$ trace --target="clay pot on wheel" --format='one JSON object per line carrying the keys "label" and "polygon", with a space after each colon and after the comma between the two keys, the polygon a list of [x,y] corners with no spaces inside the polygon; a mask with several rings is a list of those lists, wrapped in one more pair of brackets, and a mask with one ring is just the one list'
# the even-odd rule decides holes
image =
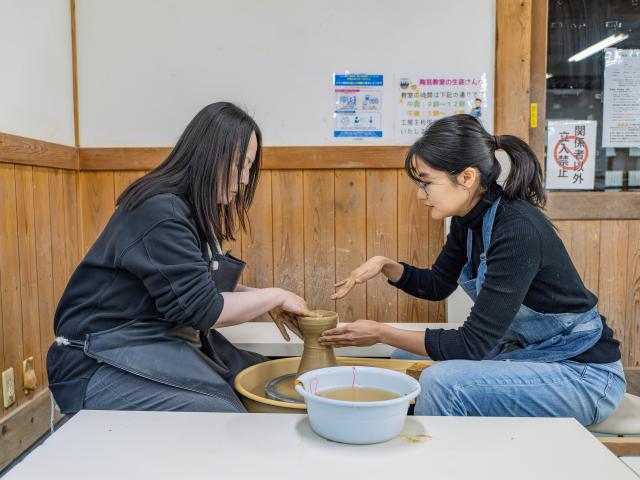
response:
{"label": "clay pot on wheel", "polygon": [[304,350],[296,376],[300,376],[308,371],[337,365],[336,358],[332,347],[320,345],[317,340],[323,331],[337,327],[338,315],[336,312],[323,310],[313,310],[313,316],[298,316],[298,322],[299,328],[303,335],[304,341]]}

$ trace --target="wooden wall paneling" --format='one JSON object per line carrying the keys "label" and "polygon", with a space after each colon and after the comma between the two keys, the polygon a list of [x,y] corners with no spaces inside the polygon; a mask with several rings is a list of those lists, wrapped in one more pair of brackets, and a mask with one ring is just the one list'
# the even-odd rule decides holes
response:
{"label": "wooden wall paneling", "polygon": [[41,361],[43,372],[43,386],[47,385],[46,366],[46,353],[54,338],[53,329],[53,321],[57,298],[54,298],[54,291],[51,216],[49,184],[50,169],[35,167],[33,173],[35,214],[35,233],[37,241],[36,256],[39,315],[39,329],[41,346],[40,350],[42,357]]}
{"label": "wooden wall paneling", "polygon": [[126,171],[114,171],[114,197],[116,201],[119,196],[125,189],[127,187],[136,180],[146,174],[145,170],[130,170]]}
{"label": "wooden wall paneling", "polygon": [[[408,147],[402,146],[268,146],[263,148],[263,156],[261,168],[265,171],[270,170],[310,169],[315,170],[351,169],[358,168],[401,168]],[[167,147],[120,147],[116,148],[80,148],[78,153],[80,170],[84,171],[95,170],[128,170],[151,169],[160,164],[168,155],[172,149]],[[0,147],[0,161],[2,151]]]}
{"label": "wooden wall paneling", "polygon": [[607,240],[600,247],[599,262],[600,273],[599,282],[599,311],[606,317],[608,325],[614,330],[616,338],[621,341],[621,347],[623,358],[627,356],[630,347],[625,335],[626,292],[628,264],[629,226],[627,221],[602,221],[600,237]]}
{"label": "wooden wall paneling", "polygon": [[77,170],[79,166],[79,154],[77,148],[42,141],[30,138],[13,135],[0,132],[0,163],[29,165],[32,166],[39,166]]}
{"label": "wooden wall paneling", "polygon": [[[398,258],[398,197],[397,170],[367,170],[367,258],[380,255],[393,259]],[[389,285],[385,276],[379,275],[367,283],[367,319],[383,322],[397,322],[398,317],[397,304],[397,290]]]}
{"label": "wooden wall paneling", "polygon": [[[402,168],[407,146],[338,147],[323,147],[264,147],[264,158],[262,166],[263,170],[342,169],[391,169]],[[537,129],[529,129],[529,91],[519,90],[514,93],[508,82],[528,83],[522,78],[530,73],[514,66],[527,63],[518,48],[501,48],[496,57],[496,85],[504,83],[503,88],[510,92],[507,99],[497,95],[495,99],[496,116],[495,131],[500,134],[517,134],[526,140],[532,131],[532,137],[528,140],[543,161],[539,151],[544,142],[544,102],[538,101],[539,125]],[[640,192],[549,192],[547,210],[549,217],[555,220],[599,219],[640,219]],[[129,148],[79,148],[80,171],[119,171],[148,169],[156,167],[172,149],[163,147],[133,147]],[[511,29],[511,18],[500,16],[507,25],[498,24],[498,37],[511,35],[517,29]],[[545,92],[537,85],[538,93],[532,93],[532,101]],[[575,204],[588,204],[590,208],[575,208]],[[2,160],[2,134],[0,134],[0,163]]]}
{"label": "wooden wall paneling", "polygon": [[571,254],[572,248],[572,230],[574,222],[570,221],[555,221],[552,223],[556,226],[558,235],[562,241],[564,245],[566,250]]}
{"label": "wooden wall paneling", "polygon": [[495,95],[495,134],[510,134],[518,136],[527,142],[529,138],[529,118],[531,70],[531,40],[532,0],[496,0],[496,50]]}
{"label": "wooden wall paneling", "polygon": [[69,278],[75,270],[83,255],[81,243],[78,195],[78,172],[68,171],[62,171],[62,179],[64,187],[64,210],[66,231],[67,263],[67,278]]}
{"label": "wooden wall paneling", "polygon": [[50,221],[52,248],[52,267],[53,281],[54,305],[58,304],[68,280],[67,273],[68,266],[67,253],[67,242],[66,238],[67,234],[64,211],[64,182],[62,170],[50,170],[49,177],[49,204],[51,216]]}
{"label": "wooden wall paneling", "polygon": [[[50,423],[51,407],[51,396],[49,390],[44,390],[35,394],[33,399],[16,409],[12,410],[10,415],[0,423],[0,467],[0,475],[4,474],[3,469],[9,465],[14,459],[24,452],[44,434],[48,431]],[[56,424],[61,420],[62,416],[56,412],[53,419]]]}
{"label": "wooden wall paneling", "polygon": [[22,328],[22,314],[20,284],[20,271],[18,237],[18,221],[16,207],[15,166],[6,164],[0,164],[0,276],[3,317],[4,369],[13,367],[15,377],[16,403],[9,410],[13,409],[24,402],[24,395],[21,376],[23,355]]}
{"label": "wooden wall paneling", "polygon": [[[43,370],[41,350],[39,315],[36,242],[34,196],[33,167],[16,165],[15,170],[16,201],[18,234],[18,254],[20,270],[20,286],[21,296],[23,359],[33,356],[38,389],[42,387]],[[17,373],[23,381],[22,369]],[[34,392],[30,392],[31,398]]]}
{"label": "wooden wall paneling", "polygon": [[584,283],[588,289],[598,296],[599,292],[599,259],[601,243],[600,232],[600,221],[578,221],[572,222],[572,231],[571,248],[570,253],[577,270]]}
{"label": "wooden wall paneling", "polygon": [[299,295],[304,296],[304,219],[303,211],[304,199],[304,184],[302,171],[286,170],[272,171],[273,252],[274,286],[286,289]]}
{"label": "wooden wall paneling", "polygon": [[305,298],[310,308],[319,309],[335,310],[335,302],[329,298],[335,291],[333,286],[336,280],[335,261],[335,186],[334,171],[304,171],[304,236],[305,258]]}
{"label": "wooden wall paneling", "polygon": [[628,264],[628,280],[626,288],[626,317],[625,336],[628,346],[626,357],[622,360],[626,367],[640,367],[640,222],[630,222],[629,227]]}
{"label": "wooden wall paneling", "polygon": [[586,287],[598,297],[599,291],[600,263],[600,221],[555,221],[554,224],[558,230],[558,234],[562,241]]}
{"label": "wooden wall paneling", "polygon": [[95,241],[113,213],[115,206],[114,179],[114,172],[80,172],[79,185],[81,212],[81,228],[82,248],[83,256]]}
{"label": "wooden wall paneling", "polygon": [[544,152],[546,113],[547,61],[547,39],[548,1],[532,1],[531,38],[530,91],[531,89],[530,102],[537,104],[537,127],[532,127],[529,123],[529,144],[537,156],[544,169]]}
{"label": "wooden wall paneling", "polygon": [[640,220],[640,192],[577,192],[549,192],[546,213],[553,220],[631,220]]}
{"label": "wooden wall paneling", "polygon": [[[3,313],[2,310],[2,280],[0,274],[0,332],[4,339]],[[0,341],[0,373],[5,370],[4,351],[4,341]],[[3,400],[3,393],[0,388],[0,418],[4,417],[5,411]]]}
{"label": "wooden wall paneling", "polygon": [[[249,212],[250,229],[247,234],[242,234],[242,258],[247,264],[243,276],[244,284],[251,287],[262,288],[273,286],[273,248],[271,171],[263,171],[254,198],[254,202]],[[258,320],[269,321],[269,316],[264,316]]]}
{"label": "wooden wall paneling", "polygon": [[79,163],[81,171],[99,171],[134,170],[150,170],[155,168],[166,159],[172,149],[171,147],[121,147],[119,148],[79,148]]}
{"label": "wooden wall paneling", "polygon": [[397,168],[401,166],[408,147],[400,146],[324,146],[319,148],[314,146],[295,146],[289,147],[264,147],[263,168],[276,169],[289,169],[293,165],[300,169],[319,169],[324,170],[328,169],[391,168]]}
{"label": "wooden wall paneling", "polygon": [[[0,333],[4,339],[3,312],[2,289],[2,277],[1,270],[2,264],[2,260],[0,257]],[[4,351],[4,341],[0,339],[0,373],[5,370]],[[5,411],[4,404],[2,400],[3,396],[2,390],[0,388],[0,419],[4,416]],[[0,212],[2,212],[1,208]]]}
{"label": "wooden wall paneling", "polygon": [[[347,278],[353,269],[365,262],[367,258],[366,216],[366,171],[361,169],[355,170],[335,170],[335,238],[336,260],[336,281]],[[347,322],[367,318],[367,284],[357,286],[343,299],[336,301],[336,310],[339,315],[340,321]]]}
{"label": "wooden wall paneling", "polygon": [[[417,197],[415,184],[409,179],[403,170],[398,170],[398,261],[402,261],[418,267],[426,267],[429,262],[429,209],[422,204]],[[398,320],[402,322],[429,322],[429,303],[425,300],[419,299],[398,290]]]}

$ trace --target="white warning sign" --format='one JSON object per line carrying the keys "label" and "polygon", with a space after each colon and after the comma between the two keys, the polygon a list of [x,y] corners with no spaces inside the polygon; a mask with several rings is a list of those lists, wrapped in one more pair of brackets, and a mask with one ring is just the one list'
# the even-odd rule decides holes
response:
{"label": "white warning sign", "polygon": [[586,121],[572,120],[568,121],[548,121],[548,135],[546,169],[546,188],[551,189],[576,190],[593,190],[595,182],[596,133],[597,127],[597,121]]}

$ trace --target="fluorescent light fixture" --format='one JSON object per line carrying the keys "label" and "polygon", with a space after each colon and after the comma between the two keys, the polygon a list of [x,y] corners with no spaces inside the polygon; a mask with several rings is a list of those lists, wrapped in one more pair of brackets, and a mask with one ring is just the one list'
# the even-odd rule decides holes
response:
{"label": "fluorescent light fixture", "polygon": [[549,79],[553,77],[553,74],[549,73],[546,73],[546,79]]}
{"label": "fluorescent light fixture", "polygon": [[567,60],[570,62],[577,62],[582,60],[606,48],[625,40],[629,38],[629,34],[625,33],[619,33],[610,36],[590,46],[578,53],[574,55]]}

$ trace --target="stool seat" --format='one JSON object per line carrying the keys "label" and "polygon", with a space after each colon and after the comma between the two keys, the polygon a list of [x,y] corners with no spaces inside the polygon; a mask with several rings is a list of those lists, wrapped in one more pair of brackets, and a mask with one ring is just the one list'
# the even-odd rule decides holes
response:
{"label": "stool seat", "polygon": [[640,397],[626,393],[617,409],[606,419],[600,423],[588,426],[588,430],[595,433],[619,435],[640,435]]}

